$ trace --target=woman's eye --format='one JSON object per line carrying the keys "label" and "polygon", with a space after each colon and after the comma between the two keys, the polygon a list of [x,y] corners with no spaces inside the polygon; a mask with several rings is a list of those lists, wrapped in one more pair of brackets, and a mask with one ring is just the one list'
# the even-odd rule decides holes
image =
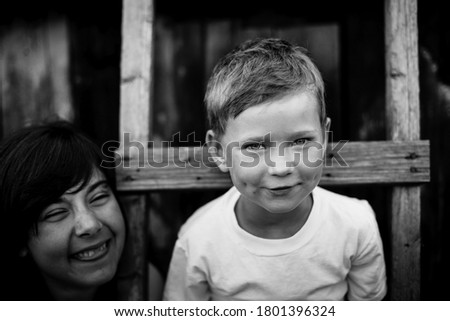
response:
{"label": "woman's eye", "polygon": [[66,209],[57,209],[44,213],[42,216],[42,220],[46,222],[56,222],[60,221],[65,218],[68,214],[68,210]]}
{"label": "woman's eye", "polygon": [[109,198],[110,194],[105,192],[96,195],[91,199],[90,203],[94,205],[103,205]]}

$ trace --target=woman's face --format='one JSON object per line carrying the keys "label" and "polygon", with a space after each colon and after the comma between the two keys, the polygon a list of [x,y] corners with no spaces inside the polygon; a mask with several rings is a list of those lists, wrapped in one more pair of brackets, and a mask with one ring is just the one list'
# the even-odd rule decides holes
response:
{"label": "woman's face", "polygon": [[105,179],[104,175],[96,168],[90,180],[83,189],[77,191],[78,185],[66,191],[57,202],[48,206],[40,215],[38,222],[38,234],[32,233],[28,244],[28,250],[40,270],[50,289],[54,294],[59,289],[94,289],[112,279],[115,274],[124,245],[125,237],[125,226],[123,217],[117,201]]}

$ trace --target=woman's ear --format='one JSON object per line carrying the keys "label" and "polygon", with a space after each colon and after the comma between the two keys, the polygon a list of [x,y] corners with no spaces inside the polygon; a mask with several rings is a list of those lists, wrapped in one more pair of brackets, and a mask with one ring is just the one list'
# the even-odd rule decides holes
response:
{"label": "woman's ear", "polygon": [[227,165],[226,164],[226,160],[224,156],[224,151],[222,146],[218,139],[213,130],[208,130],[206,134],[206,141],[208,148],[208,153],[211,155],[212,159],[219,169],[224,173],[229,171],[229,169]]}

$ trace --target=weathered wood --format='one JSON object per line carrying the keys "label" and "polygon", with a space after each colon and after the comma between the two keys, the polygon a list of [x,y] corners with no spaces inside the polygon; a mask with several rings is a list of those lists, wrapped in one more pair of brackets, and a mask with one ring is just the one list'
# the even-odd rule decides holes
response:
{"label": "weathered wood", "polygon": [[[150,135],[151,95],[152,42],[153,38],[153,0],[123,0],[122,35],[121,78],[120,121],[120,134],[121,144],[118,152],[125,157],[129,157],[123,147],[126,141],[133,141],[144,142],[148,140]],[[132,260],[132,268],[131,279],[126,282],[127,286],[123,285],[122,288],[128,288],[129,292],[123,295],[130,300],[143,300],[146,294],[147,282],[147,259],[146,255],[147,241],[146,237],[147,225],[147,217],[146,213],[148,206],[146,196],[137,194],[130,202],[127,196],[122,196],[125,205],[124,207],[130,228],[130,234],[128,239],[135,254]],[[129,135],[126,139],[124,135]]]}
{"label": "weathered wood", "polygon": [[[386,76],[386,108],[388,139],[395,141],[407,141],[420,139],[420,111],[419,98],[418,55],[417,4],[417,0],[385,0]],[[420,246],[421,242],[420,231],[420,200],[421,192],[419,186],[409,187],[400,186],[393,188],[392,200],[391,249],[392,254],[390,282],[391,300],[420,300]]]}
{"label": "weathered wood", "polygon": [[69,37],[67,20],[61,18],[54,18],[35,25],[29,25],[25,22],[17,23],[2,32],[0,36],[0,102],[2,117],[2,131],[0,137],[26,125],[57,117],[72,121],[74,116],[69,77]]}
{"label": "weathered wood", "polygon": [[147,141],[151,132],[150,121],[151,110],[150,105],[152,83],[151,82],[153,26],[153,0],[123,0],[122,35],[121,75],[120,124],[120,134],[130,133],[130,139],[141,141]]}
{"label": "weathered wood", "polygon": [[420,115],[419,92],[419,79],[417,25],[417,4],[416,0],[386,0],[386,7],[386,90],[386,103],[387,127],[389,138],[395,141],[410,140],[420,139]]}
{"label": "weathered wood", "polygon": [[[416,183],[429,181],[429,141],[401,142],[385,142],[360,142],[338,143],[329,146],[323,174],[320,185],[388,184],[401,183]],[[116,169],[118,189],[122,191],[135,191],[185,189],[226,188],[231,186],[231,181],[228,174],[222,173],[215,165],[209,155],[207,147],[181,147],[175,148],[145,149],[145,155],[137,153],[129,159],[119,158]]]}
{"label": "weathered wood", "polygon": [[391,261],[390,300],[420,300],[421,250],[420,217],[421,203],[420,205],[421,192],[419,187],[399,187],[395,186],[392,191],[391,218]]}
{"label": "weathered wood", "polygon": [[207,80],[211,76],[213,68],[220,58],[222,57],[235,46],[235,41],[233,38],[233,28],[235,27],[231,20],[213,20],[207,21],[205,28],[205,54],[204,79]]}
{"label": "weathered wood", "polygon": [[[204,45],[203,27],[201,22],[193,20],[179,22],[175,22],[160,16],[155,22],[155,43],[154,58],[156,62],[154,70],[154,97],[152,141],[157,145],[159,141],[166,141],[175,136],[176,144],[182,144],[186,146],[188,140],[195,141],[203,138],[205,118],[203,101],[204,89],[203,81],[204,56]],[[203,137],[194,137],[200,133]]]}
{"label": "weathered wood", "polygon": [[146,269],[148,265],[146,256],[147,250],[147,235],[146,235],[148,223],[147,206],[147,197],[141,193],[135,193],[131,194],[120,194],[121,205],[126,211],[128,238],[117,274],[118,278],[119,296],[119,300],[143,300],[146,295],[147,286],[146,285],[147,273]]}

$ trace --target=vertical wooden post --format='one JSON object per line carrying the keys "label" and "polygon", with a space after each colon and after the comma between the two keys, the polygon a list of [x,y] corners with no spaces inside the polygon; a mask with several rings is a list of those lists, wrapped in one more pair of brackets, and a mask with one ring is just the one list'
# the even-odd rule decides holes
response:
{"label": "vertical wooden post", "polygon": [[[386,52],[386,108],[388,135],[388,139],[396,141],[403,141],[420,139],[420,120],[418,56],[417,4],[417,0],[385,0],[385,30]],[[395,186],[392,193],[391,246],[392,253],[391,261],[390,291],[392,300],[420,300],[420,249],[421,245],[420,228],[420,200],[421,192],[419,186]]]}
{"label": "vertical wooden post", "polygon": [[[137,157],[143,152],[143,148],[135,148],[140,145],[146,146],[150,138],[151,128],[150,116],[151,112],[152,53],[153,45],[153,0],[123,0],[121,74],[120,123],[120,134],[121,140],[120,153],[124,161]],[[148,204],[145,194],[135,193],[131,195],[122,195],[121,199],[123,204],[129,226],[128,243],[126,258],[129,262],[128,270],[129,279],[125,279],[125,285],[121,284],[121,289],[125,291],[123,299],[134,300],[142,300],[146,298],[147,280],[147,225],[147,214]]]}

